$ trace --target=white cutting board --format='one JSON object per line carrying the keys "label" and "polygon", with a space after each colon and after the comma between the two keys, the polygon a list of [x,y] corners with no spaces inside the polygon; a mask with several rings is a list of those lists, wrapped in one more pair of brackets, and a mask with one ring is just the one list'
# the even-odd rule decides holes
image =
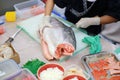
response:
{"label": "white cutting board", "polygon": [[[38,28],[39,30],[38,26],[42,21],[43,14],[41,14],[30,18],[26,20],[24,20],[18,23],[17,26],[18,28],[22,28],[22,30],[26,32],[29,36],[37,42],[40,43],[40,40],[37,31],[38,33]],[[75,34],[77,44],[76,45],[76,50],[74,54],[75,55],[88,46],[88,45],[82,42],[82,40],[84,37],[88,37],[88,35],[84,33],[80,30],[76,29],[78,28],[72,27],[73,30]],[[52,16],[57,18],[61,21],[66,25],[70,27],[73,25],[73,24],[59,17],[54,14],[52,14]]]}

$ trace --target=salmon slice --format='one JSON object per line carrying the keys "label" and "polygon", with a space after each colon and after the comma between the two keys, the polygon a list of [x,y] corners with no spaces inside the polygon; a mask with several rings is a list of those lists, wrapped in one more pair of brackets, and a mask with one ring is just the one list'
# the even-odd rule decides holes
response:
{"label": "salmon slice", "polygon": [[92,63],[89,63],[89,65],[93,70],[95,69],[99,70],[97,69],[101,70],[99,69],[105,69],[103,68],[108,66],[108,62],[107,61],[102,59],[102,60],[97,61]]}
{"label": "salmon slice", "polygon": [[109,70],[111,75],[118,74],[120,74],[120,70],[111,69]]}
{"label": "salmon slice", "polygon": [[110,64],[113,63],[111,64],[116,64],[116,62],[114,56],[110,57],[105,60]]}
{"label": "salmon slice", "polygon": [[120,69],[120,65],[118,61],[117,63],[113,62],[114,63],[110,62],[112,63],[108,64],[109,65],[103,68],[108,70],[109,69],[118,69],[119,70]]}
{"label": "salmon slice", "polygon": [[99,62],[101,66],[100,66],[102,69],[106,66],[108,66],[108,62],[107,61],[102,59],[103,60],[99,60]]}
{"label": "salmon slice", "polygon": [[101,78],[105,78],[107,76],[107,72],[106,71],[102,69],[103,70],[94,70],[92,73],[95,79],[96,80],[100,80]]}
{"label": "salmon slice", "polygon": [[100,79],[98,80],[107,80],[109,79],[105,77]]}
{"label": "salmon slice", "polygon": [[120,76],[114,76],[109,79],[110,80],[120,80]]}
{"label": "salmon slice", "polygon": [[96,65],[95,67],[95,63],[91,63],[93,62],[89,63],[90,68],[93,70],[97,70]]}

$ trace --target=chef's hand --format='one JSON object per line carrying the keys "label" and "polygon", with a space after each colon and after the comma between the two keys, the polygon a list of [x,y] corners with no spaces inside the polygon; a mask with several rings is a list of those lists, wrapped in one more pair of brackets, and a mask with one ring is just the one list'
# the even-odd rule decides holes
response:
{"label": "chef's hand", "polygon": [[43,16],[43,18],[41,24],[39,24],[40,32],[42,32],[42,31],[46,25],[47,28],[48,27],[52,27],[52,25],[50,23],[50,16],[46,15],[48,16]]}
{"label": "chef's hand", "polygon": [[82,18],[76,23],[76,27],[79,28],[79,27],[83,28],[87,28],[88,26],[95,25],[99,25],[100,23],[100,17],[95,17],[93,18]]}

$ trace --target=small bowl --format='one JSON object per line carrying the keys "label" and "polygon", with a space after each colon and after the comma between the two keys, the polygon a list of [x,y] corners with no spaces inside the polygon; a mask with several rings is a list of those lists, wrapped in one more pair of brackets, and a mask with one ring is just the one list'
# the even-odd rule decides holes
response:
{"label": "small bowl", "polygon": [[63,80],[69,80],[75,78],[75,77],[79,79],[77,80],[87,80],[81,76],[77,75],[69,75],[65,77],[64,76]]}
{"label": "small bowl", "polygon": [[56,67],[63,72],[64,72],[64,68],[60,65],[55,63],[48,63],[40,67],[37,71],[37,76],[39,80],[40,80],[40,76],[39,76],[41,72],[47,69],[48,68],[55,68]]}

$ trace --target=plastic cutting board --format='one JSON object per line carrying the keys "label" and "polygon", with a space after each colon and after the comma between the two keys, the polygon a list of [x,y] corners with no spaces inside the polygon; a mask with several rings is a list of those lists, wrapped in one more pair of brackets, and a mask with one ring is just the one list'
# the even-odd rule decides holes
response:
{"label": "plastic cutting board", "polygon": [[[38,31],[38,27],[39,25],[42,21],[43,14],[42,14],[35,16],[28,19],[22,21],[18,23],[17,24],[18,29],[19,28],[23,28],[21,29],[25,32],[33,39],[37,42],[40,43],[40,41],[39,37],[37,33]],[[73,30],[75,34],[77,45],[76,43],[77,47],[76,45],[76,51],[74,52],[74,56],[75,55],[88,46],[88,45],[82,42],[82,40],[84,37],[88,37],[88,35],[81,31],[81,30],[74,27],[72,27]],[[54,14],[51,15],[54,17],[55,17],[65,24],[65,25],[69,27],[74,26],[73,24],[61,18]]]}

